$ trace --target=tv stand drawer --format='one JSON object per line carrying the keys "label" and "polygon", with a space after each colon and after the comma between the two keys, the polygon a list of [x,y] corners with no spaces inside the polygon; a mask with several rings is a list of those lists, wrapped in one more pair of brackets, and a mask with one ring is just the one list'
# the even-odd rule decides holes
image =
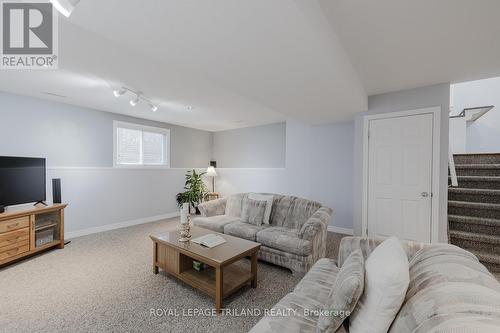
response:
{"label": "tv stand drawer", "polygon": [[10,258],[29,251],[29,242],[24,242],[26,243],[20,243],[18,244],[14,247],[7,250],[0,249],[0,261]]}
{"label": "tv stand drawer", "polygon": [[24,217],[20,217],[12,219],[1,221],[0,222],[0,234],[3,233],[29,227],[30,221],[29,216],[22,216]]}
{"label": "tv stand drawer", "polygon": [[4,247],[26,241],[27,243],[29,240],[29,228],[25,228],[17,230],[1,234],[0,235],[0,250],[1,252]]}

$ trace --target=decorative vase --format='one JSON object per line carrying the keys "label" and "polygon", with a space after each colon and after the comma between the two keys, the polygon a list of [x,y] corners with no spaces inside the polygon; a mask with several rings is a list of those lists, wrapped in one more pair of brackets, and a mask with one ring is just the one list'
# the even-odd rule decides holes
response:
{"label": "decorative vase", "polygon": [[191,220],[189,212],[189,204],[185,203],[184,205],[183,203],[183,208],[181,210],[181,215],[179,231],[180,236],[179,241],[180,242],[186,242],[190,240],[191,239],[190,226]]}
{"label": "decorative vase", "polygon": [[179,242],[187,242],[191,240],[190,225],[189,223],[185,224],[181,224],[180,227],[180,235]]}

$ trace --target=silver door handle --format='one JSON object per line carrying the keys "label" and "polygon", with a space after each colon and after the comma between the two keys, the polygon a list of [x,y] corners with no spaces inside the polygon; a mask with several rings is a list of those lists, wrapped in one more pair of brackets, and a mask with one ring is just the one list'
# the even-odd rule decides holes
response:
{"label": "silver door handle", "polygon": [[427,192],[422,192],[421,194],[422,198],[423,196],[424,198],[429,196],[429,193]]}

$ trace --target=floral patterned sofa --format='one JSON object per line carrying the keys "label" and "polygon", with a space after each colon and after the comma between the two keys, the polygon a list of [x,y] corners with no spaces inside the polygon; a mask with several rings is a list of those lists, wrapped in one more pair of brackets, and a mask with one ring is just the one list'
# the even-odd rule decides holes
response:
{"label": "floral patterned sofa", "polygon": [[193,219],[194,225],[257,242],[262,244],[259,254],[259,259],[288,268],[295,274],[302,275],[308,271],[316,261],[325,256],[326,250],[327,229],[332,216],[332,210],[314,201],[295,197],[276,194],[264,194],[273,196],[273,201],[270,218],[270,224],[256,225],[240,221],[243,199],[249,195],[245,193],[239,193],[226,198],[205,202],[198,206],[202,216]]}
{"label": "floral patterned sofa", "polygon": [[[412,242],[401,242],[409,260],[409,273],[410,281],[403,304],[391,325],[389,333],[437,333],[452,332],[489,333],[500,332],[500,283],[478,260],[473,254],[456,246],[447,244],[428,244]],[[338,259],[338,268],[335,260],[326,258],[319,260],[299,283],[294,290],[278,302],[274,307],[276,313],[288,313],[294,309],[295,316],[272,316],[262,318],[250,332],[255,333],[289,332],[316,333],[318,318],[316,312],[327,307],[329,294],[339,270],[349,254],[357,249],[361,250],[366,259],[382,240],[356,237],[346,237],[341,240]],[[349,332],[348,325],[339,327],[338,332]]]}

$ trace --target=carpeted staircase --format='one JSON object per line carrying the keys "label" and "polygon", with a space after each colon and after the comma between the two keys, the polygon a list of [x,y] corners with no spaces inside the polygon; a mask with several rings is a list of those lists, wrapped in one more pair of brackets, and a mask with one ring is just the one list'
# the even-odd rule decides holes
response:
{"label": "carpeted staircase", "polygon": [[449,237],[450,243],[468,250],[476,255],[480,261],[494,273],[500,273],[500,153],[496,154],[460,154],[454,155],[458,183],[458,187],[449,187],[448,217],[449,221]]}

